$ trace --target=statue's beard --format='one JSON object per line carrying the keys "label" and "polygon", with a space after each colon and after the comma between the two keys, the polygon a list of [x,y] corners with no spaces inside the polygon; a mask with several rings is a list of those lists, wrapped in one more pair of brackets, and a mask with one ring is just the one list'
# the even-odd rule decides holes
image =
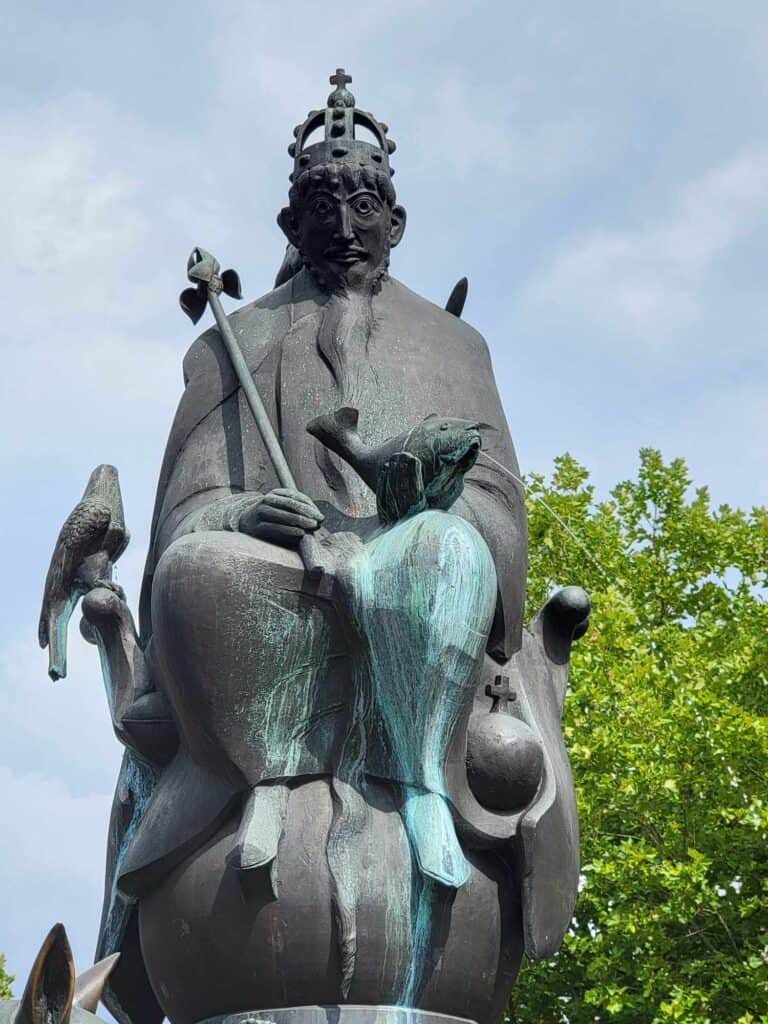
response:
{"label": "statue's beard", "polygon": [[387,249],[381,261],[373,270],[365,269],[361,271],[360,265],[355,265],[335,271],[328,263],[320,266],[302,253],[303,264],[321,289],[335,295],[342,295],[353,293],[375,294],[380,290],[382,282],[387,278],[389,266],[389,249]]}
{"label": "statue's beard", "polygon": [[[378,379],[369,354],[369,342],[375,329],[374,298],[386,271],[386,260],[375,275],[369,274],[350,280],[336,280],[331,287],[326,280],[319,282],[328,295],[321,304],[316,340],[318,353],[333,378],[335,395],[328,400],[327,408],[352,407],[360,411],[361,425],[365,425],[377,405]],[[347,516],[372,516],[375,509],[371,492],[358,474],[316,439],[314,445],[316,462],[335,496],[335,503]]]}

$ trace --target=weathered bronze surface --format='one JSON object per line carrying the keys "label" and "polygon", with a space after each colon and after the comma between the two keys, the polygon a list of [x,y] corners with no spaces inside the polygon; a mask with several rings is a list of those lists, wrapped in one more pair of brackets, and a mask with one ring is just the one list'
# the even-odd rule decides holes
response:
{"label": "weathered bronze surface", "polygon": [[118,953],[95,964],[79,976],[75,976],[74,962],[65,929],[61,924],[55,924],[43,942],[28,976],[21,999],[0,1000],[0,1024],[100,1024],[95,1013],[107,979],[120,958]]}
{"label": "weathered bronze surface", "polygon": [[276,1024],[315,1024],[319,1017],[359,1024],[454,1017],[490,1024],[503,1010],[524,953],[538,959],[556,951],[572,914],[578,878],[578,830],[571,776],[560,727],[571,642],[584,630],[590,606],[584,592],[571,586],[555,595],[528,628],[523,623],[527,554],[525,506],[516,458],[484,339],[462,319],[467,280],[458,282],[443,310],[389,276],[389,251],[401,241],[407,219],[393,188],[388,127],[357,107],[344,70],[336,71],[327,104],[294,130],[290,200],[277,219],[289,242],[274,290],[226,316],[219,295],[239,296],[240,279],[199,248],[192,256],[182,307],[196,321],[210,304],[217,324],[195,340],[184,361],[185,387],[161,468],[140,610],[140,631],[109,575],[122,546],[88,541],[101,558],[98,577],[80,572],[74,554],[67,596],[83,594],[84,636],[99,646],[115,731],[126,748],[110,825],[105,896],[98,955],[122,951],[104,998],[123,1024],[272,1021]]}

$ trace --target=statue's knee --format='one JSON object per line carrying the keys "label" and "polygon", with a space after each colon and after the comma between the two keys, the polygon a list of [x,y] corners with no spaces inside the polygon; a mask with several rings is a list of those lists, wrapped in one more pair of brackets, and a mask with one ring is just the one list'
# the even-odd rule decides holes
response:
{"label": "statue's knee", "polygon": [[177,628],[193,628],[196,620],[206,618],[210,608],[241,607],[254,607],[262,593],[300,594],[304,578],[304,570],[298,553],[237,533],[212,531],[188,534],[178,539],[166,549],[158,563],[154,576],[152,591],[153,621],[171,616]]}
{"label": "statue's knee", "polygon": [[227,556],[228,537],[226,533],[202,532],[185,535],[173,542],[165,551],[159,561],[154,573],[152,593],[153,617],[164,612],[166,604],[172,603],[182,615],[189,604],[208,599],[212,584],[220,574],[222,559]]}
{"label": "statue's knee", "polygon": [[460,517],[441,511],[429,510],[400,522],[377,538],[366,553],[366,571],[368,587],[376,590],[378,581],[382,589],[376,600],[402,600],[406,594],[417,592],[424,606],[432,606],[439,593],[441,602],[457,607],[466,605],[469,617],[485,621],[495,604],[497,589],[496,572],[492,556],[483,538],[472,525]]}
{"label": "statue's knee", "polygon": [[413,518],[411,542],[417,562],[423,570],[439,573],[442,577],[452,576],[460,580],[470,571],[481,586],[486,586],[495,593],[496,585],[495,567],[488,547],[480,533],[466,520],[456,515],[436,510],[428,510]]}

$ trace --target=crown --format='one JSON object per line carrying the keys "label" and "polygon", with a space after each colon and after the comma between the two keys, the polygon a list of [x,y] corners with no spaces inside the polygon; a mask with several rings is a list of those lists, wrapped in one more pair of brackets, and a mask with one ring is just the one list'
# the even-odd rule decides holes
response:
{"label": "crown", "polygon": [[[395,173],[389,164],[389,155],[396,150],[396,142],[387,138],[388,126],[378,121],[368,112],[356,109],[354,96],[346,87],[353,80],[341,67],[328,80],[335,87],[328,97],[326,109],[310,111],[305,121],[294,129],[295,142],[288,147],[288,154],[294,158],[294,172],[289,176],[292,182],[303,172],[317,165],[333,162],[355,165],[371,164],[380,166],[390,177]],[[375,138],[375,143],[355,137],[357,128],[363,128]],[[324,128],[324,140],[307,145],[308,140],[319,128]]]}

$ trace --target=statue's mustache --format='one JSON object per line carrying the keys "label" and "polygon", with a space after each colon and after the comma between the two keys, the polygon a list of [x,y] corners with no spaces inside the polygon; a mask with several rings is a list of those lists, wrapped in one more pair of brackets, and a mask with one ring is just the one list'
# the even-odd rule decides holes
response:
{"label": "statue's mustache", "polygon": [[324,251],[323,255],[327,258],[353,258],[366,257],[368,254],[367,250],[360,246],[355,244],[341,244],[335,243],[328,246]]}

